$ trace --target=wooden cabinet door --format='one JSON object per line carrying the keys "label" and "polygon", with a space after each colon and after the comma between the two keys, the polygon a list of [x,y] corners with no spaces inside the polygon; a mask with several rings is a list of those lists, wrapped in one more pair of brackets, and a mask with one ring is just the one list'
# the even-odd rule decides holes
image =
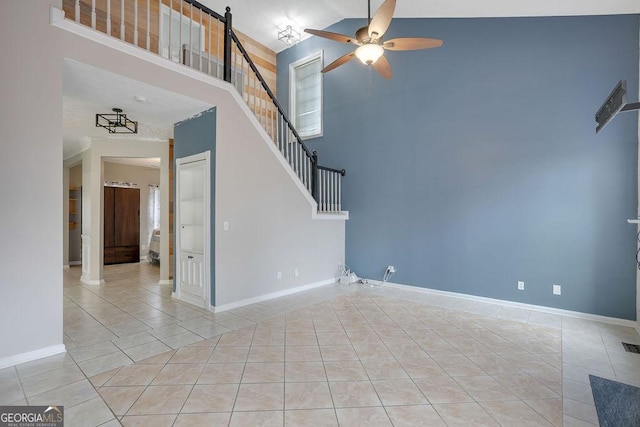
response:
{"label": "wooden cabinet door", "polygon": [[139,217],[140,197],[140,193],[139,189],[127,188],[115,188],[115,246],[139,246],[139,234],[140,222]]}
{"label": "wooden cabinet door", "polygon": [[[104,187],[104,248],[110,248],[115,246],[115,218],[114,214],[115,210],[115,191],[114,193],[115,188],[111,187]],[[105,258],[105,263],[107,262]]]}

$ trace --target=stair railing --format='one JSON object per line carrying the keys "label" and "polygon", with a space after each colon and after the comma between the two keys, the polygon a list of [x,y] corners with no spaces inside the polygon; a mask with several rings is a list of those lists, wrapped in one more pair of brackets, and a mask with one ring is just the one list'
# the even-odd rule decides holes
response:
{"label": "stair railing", "polygon": [[67,18],[169,59],[231,83],[237,90],[305,187],[317,202],[319,212],[341,212],[341,180],[346,171],[319,166],[317,152],[311,152],[305,144],[233,28],[231,11],[228,6],[223,16],[193,0],[63,0],[63,9]]}

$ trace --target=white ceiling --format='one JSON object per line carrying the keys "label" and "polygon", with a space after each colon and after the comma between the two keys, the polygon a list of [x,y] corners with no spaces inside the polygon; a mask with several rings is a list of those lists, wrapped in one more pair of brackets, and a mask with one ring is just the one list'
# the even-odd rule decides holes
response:
{"label": "white ceiling", "polygon": [[[156,141],[165,141],[173,137],[173,127],[175,123],[195,115],[212,107],[213,105],[153,86],[84,64],[65,59],[64,68],[63,99],[64,148],[63,156],[66,159],[88,148],[91,138],[103,138]],[[106,129],[95,126],[95,113],[111,113],[114,107],[122,108],[128,118],[138,122],[138,134],[128,135],[110,135]],[[146,102],[138,102],[135,97],[143,97]]]}
{"label": "white ceiling", "polygon": [[[233,27],[278,52],[288,47],[277,39],[277,32],[290,24],[300,32],[305,28],[323,29],[345,18],[365,18],[367,14],[367,0],[236,0],[198,0],[203,4],[222,15],[229,4],[233,17]],[[631,14],[640,13],[640,0],[484,0],[398,0],[394,17],[402,18],[415,17],[461,17],[556,16]],[[372,15],[384,0],[371,0]]]}

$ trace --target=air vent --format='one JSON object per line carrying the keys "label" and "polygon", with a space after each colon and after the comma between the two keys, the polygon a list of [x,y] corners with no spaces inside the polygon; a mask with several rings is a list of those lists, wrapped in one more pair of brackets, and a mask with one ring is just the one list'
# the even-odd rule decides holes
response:
{"label": "air vent", "polygon": [[622,343],[626,351],[629,352],[633,353],[640,354],[640,345],[634,344],[624,343],[625,342]]}

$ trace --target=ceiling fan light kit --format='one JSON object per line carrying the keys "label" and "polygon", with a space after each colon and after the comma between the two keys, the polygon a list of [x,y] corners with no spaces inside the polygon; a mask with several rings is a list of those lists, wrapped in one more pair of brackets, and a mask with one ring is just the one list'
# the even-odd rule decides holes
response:
{"label": "ceiling fan light kit", "polygon": [[357,48],[355,52],[356,57],[365,65],[372,65],[383,55],[384,51],[383,47],[377,44],[365,44]]}
{"label": "ceiling fan light kit", "polygon": [[359,47],[354,51],[346,54],[337,59],[322,70],[323,74],[342,65],[356,57],[365,65],[370,65],[384,78],[389,80],[392,76],[391,68],[384,55],[384,50],[404,51],[411,50],[417,50],[441,47],[444,41],[438,39],[424,38],[398,38],[382,42],[382,37],[390,25],[396,5],[396,0],[385,0],[371,19],[370,0],[368,0],[368,25],[357,30],[355,37],[351,37],[336,33],[321,30],[305,29],[307,33],[338,42],[354,44]]}

